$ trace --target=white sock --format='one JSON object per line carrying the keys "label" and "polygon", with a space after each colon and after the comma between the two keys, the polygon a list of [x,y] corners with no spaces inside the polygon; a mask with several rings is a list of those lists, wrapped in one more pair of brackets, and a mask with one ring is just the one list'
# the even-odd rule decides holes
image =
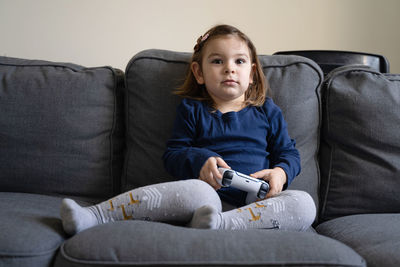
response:
{"label": "white sock", "polygon": [[95,210],[94,205],[93,208],[83,208],[77,204],[74,200],[70,199],[63,199],[61,207],[61,217],[64,229],[68,234],[72,235],[86,229],[96,225],[100,223],[100,219],[98,215],[98,211]]}

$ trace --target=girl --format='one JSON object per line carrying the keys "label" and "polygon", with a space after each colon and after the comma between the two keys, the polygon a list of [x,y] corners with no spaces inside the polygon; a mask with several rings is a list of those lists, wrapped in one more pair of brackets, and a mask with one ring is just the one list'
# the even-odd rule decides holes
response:
{"label": "girl", "polygon": [[[167,142],[167,149],[163,157],[167,171],[177,178],[185,180],[147,186],[132,190],[100,204],[84,208],[69,199],[64,199],[61,208],[61,216],[66,233],[73,234],[98,224],[127,219],[144,219],[165,222],[189,223],[189,227],[216,229],[236,229],[259,228],[297,230],[307,230],[314,220],[316,213],[315,205],[310,195],[305,192],[292,190],[283,191],[300,172],[300,159],[294,140],[290,139],[281,111],[267,95],[265,78],[258,60],[256,50],[250,39],[236,28],[226,25],[220,25],[211,29],[197,40],[186,80],[177,93],[184,98],[178,109],[172,138]],[[246,192],[230,187],[221,188],[218,181],[223,178],[217,167],[229,168],[268,181],[270,190],[265,199],[245,206]]]}

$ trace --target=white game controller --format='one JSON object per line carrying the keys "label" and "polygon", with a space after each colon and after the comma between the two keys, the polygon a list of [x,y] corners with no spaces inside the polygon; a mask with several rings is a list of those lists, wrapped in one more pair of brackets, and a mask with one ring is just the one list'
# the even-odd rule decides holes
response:
{"label": "white game controller", "polygon": [[247,204],[253,203],[259,199],[264,199],[267,194],[269,190],[269,184],[265,181],[261,179],[257,179],[249,176],[230,169],[222,168],[218,168],[219,172],[222,174],[223,178],[217,180],[221,185],[223,187],[227,187],[231,186],[244,191],[247,192],[246,203]]}

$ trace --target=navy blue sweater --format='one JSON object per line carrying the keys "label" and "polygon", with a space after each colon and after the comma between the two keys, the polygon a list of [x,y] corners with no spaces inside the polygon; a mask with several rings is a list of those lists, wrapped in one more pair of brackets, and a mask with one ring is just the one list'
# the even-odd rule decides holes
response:
{"label": "navy blue sweater", "polygon": [[[285,120],[279,107],[273,103],[272,99],[268,97],[262,107],[249,106],[238,112],[228,112],[223,114],[213,110],[204,102],[188,99],[184,99],[178,107],[172,136],[167,143],[167,149],[163,156],[165,168],[171,175],[178,179],[191,179],[199,177],[200,170],[207,159],[214,156],[222,158],[232,169],[248,175],[266,168],[280,167],[286,172],[288,180],[285,189],[300,172],[300,158],[299,153],[295,146],[295,141],[289,137]],[[222,188],[219,192],[222,199],[238,206],[244,205],[246,193],[233,188]]]}

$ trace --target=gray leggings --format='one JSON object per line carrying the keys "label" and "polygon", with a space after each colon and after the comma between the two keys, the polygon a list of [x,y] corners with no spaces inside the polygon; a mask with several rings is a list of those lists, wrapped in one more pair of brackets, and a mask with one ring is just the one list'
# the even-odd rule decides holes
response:
{"label": "gray leggings", "polygon": [[216,229],[248,229],[252,228],[267,229],[279,229],[303,231],[308,229],[314,221],[316,210],[314,203],[310,195],[304,191],[287,190],[274,197],[253,203],[240,208],[235,208],[224,202],[224,212],[222,212],[222,203],[217,193],[209,184],[197,179],[156,184],[134,189],[119,195],[111,199],[90,207],[81,207],[72,200],[64,199],[61,208],[61,215],[64,228],[67,233],[73,234],[98,224],[121,220],[149,220],[153,221],[186,224],[190,227]]}
{"label": "gray leggings", "polygon": [[[135,189],[120,195],[112,200],[114,207],[123,206],[126,217],[133,219],[144,219],[165,222],[173,222],[186,223],[191,221],[195,211],[204,206],[210,207],[206,214],[200,213],[201,220],[219,220],[216,228],[234,229],[243,228],[269,228],[304,231],[309,228],[315,219],[316,211],[315,205],[310,195],[306,192],[294,190],[287,190],[274,197],[247,205],[238,209],[227,203],[222,203],[216,191],[209,184],[197,179],[191,179],[157,184]],[[104,211],[110,204],[110,200],[102,204]],[[202,224],[193,227],[209,228],[208,223]],[[137,199],[136,204],[129,205],[128,200]],[[218,218],[216,218],[214,213],[218,213]]]}

